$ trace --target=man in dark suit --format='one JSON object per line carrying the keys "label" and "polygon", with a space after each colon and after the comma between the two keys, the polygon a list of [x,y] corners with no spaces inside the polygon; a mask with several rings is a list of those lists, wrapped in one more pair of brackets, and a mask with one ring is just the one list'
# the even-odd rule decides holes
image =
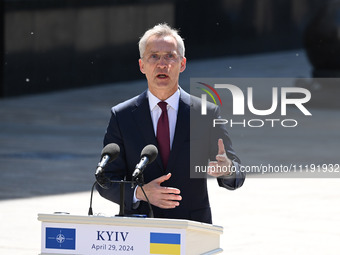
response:
{"label": "man in dark suit", "polygon": [[[231,147],[231,142],[225,127],[221,125],[216,128],[212,128],[212,120],[219,117],[219,109],[212,104],[208,104],[207,109],[208,115],[200,115],[201,107],[200,99],[191,96],[178,86],[179,73],[184,72],[186,65],[183,40],[176,31],[165,24],[160,24],[147,31],[139,41],[140,58],[139,62],[140,70],[146,76],[148,88],[145,92],[112,108],[112,113],[103,144],[115,143],[119,145],[120,149],[119,157],[107,166],[105,173],[107,177],[113,180],[130,180],[143,148],[150,143],[158,147],[159,153],[155,161],[147,166],[144,172],[145,184],[143,188],[152,206],[155,217],[194,220],[207,223],[212,223],[207,187],[207,178],[193,178],[192,174],[196,166],[209,166],[207,173],[217,179],[219,186],[232,190],[242,186],[245,176],[240,170],[240,161]],[[125,214],[148,214],[149,210],[144,194],[139,186],[133,189],[129,185],[125,185]],[[114,202],[119,203],[119,188],[117,184],[112,184],[107,190],[97,185],[97,189],[102,196]],[[216,171],[218,167],[229,170],[225,171]],[[215,160],[208,163],[209,159]]]}

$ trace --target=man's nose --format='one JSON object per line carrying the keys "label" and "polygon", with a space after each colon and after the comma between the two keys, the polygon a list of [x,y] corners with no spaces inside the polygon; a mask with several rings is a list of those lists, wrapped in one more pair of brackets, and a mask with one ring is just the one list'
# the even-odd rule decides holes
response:
{"label": "man's nose", "polygon": [[158,66],[161,67],[167,67],[168,63],[169,62],[165,60],[164,56],[161,56],[158,62]]}

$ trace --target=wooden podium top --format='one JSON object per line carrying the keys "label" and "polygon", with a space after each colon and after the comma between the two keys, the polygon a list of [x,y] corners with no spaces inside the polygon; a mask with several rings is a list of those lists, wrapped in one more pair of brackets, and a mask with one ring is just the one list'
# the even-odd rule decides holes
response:
{"label": "wooden podium top", "polygon": [[108,225],[124,226],[143,227],[151,227],[172,228],[192,230],[198,231],[211,232],[222,235],[223,231],[223,227],[194,221],[177,219],[150,218],[130,217],[124,217],[114,216],[110,217],[106,216],[93,216],[81,215],[61,214],[58,213],[54,214],[38,214],[38,220],[44,222],[67,223],[85,224]]}

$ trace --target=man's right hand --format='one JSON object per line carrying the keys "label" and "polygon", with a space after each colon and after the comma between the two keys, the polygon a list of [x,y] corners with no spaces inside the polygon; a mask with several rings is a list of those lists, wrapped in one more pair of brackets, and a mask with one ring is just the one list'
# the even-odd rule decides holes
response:
{"label": "man's right hand", "polygon": [[[148,198],[150,203],[153,205],[163,209],[171,209],[176,207],[179,206],[179,202],[177,202],[183,199],[180,195],[180,190],[176,188],[159,186],[161,183],[167,180],[171,177],[171,173],[164,175],[144,185],[143,188]],[[140,187],[137,187],[136,194],[136,198],[140,200],[146,201],[146,199]]]}

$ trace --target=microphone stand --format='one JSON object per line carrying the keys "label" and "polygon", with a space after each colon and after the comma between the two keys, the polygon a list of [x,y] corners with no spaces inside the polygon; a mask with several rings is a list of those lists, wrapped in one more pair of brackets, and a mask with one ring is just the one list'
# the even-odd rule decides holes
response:
{"label": "microphone stand", "polygon": [[[143,188],[144,184],[144,179],[143,174],[139,174],[133,181],[119,180],[110,180],[111,183],[119,183],[120,189],[120,201],[119,206],[120,204],[119,214],[115,216],[117,216],[122,217],[127,215],[124,214],[125,206],[124,202],[125,200],[125,183],[127,183],[131,184],[131,188],[133,188],[136,183],[141,189],[147,201],[149,208],[149,216],[150,218],[154,218],[154,216],[152,208],[148,198]],[[94,188],[97,183],[97,181],[96,180],[92,186],[90,201],[90,205],[88,213],[89,216],[93,215],[92,204],[92,200],[93,196]]]}
{"label": "microphone stand", "polygon": [[[125,196],[125,183],[134,183],[133,181],[117,180],[110,180],[111,183],[119,183],[120,189],[120,207],[119,214],[115,216],[125,216],[124,214],[125,206],[124,202]],[[90,205],[88,215],[91,216],[93,215],[92,204],[93,194],[95,185],[99,182],[95,181],[91,188]]]}
{"label": "microphone stand", "polygon": [[120,204],[119,214],[115,216],[119,216],[122,217],[126,215],[124,215],[125,205],[125,183],[129,183],[133,185],[134,182],[133,181],[119,180],[110,180],[111,183],[119,183],[120,189],[120,201],[119,206]]}
{"label": "microphone stand", "polygon": [[[115,216],[120,216],[122,217],[127,215],[124,215],[125,205],[124,203],[125,199],[125,183],[127,183],[131,184],[131,188],[134,188],[135,184],[140,187],[147,201],[149,208],[149,218],[154,218],[153,210],[151,206],[151,204],[143,188],[144,184],[144,177],[142,173],[137,176],[132,181],[120,180],[111,180],[111,183],[119,183],[120,187],[120,207],[119,214]],[[137,216],[135,215],[130,215],[133,216]]]}

